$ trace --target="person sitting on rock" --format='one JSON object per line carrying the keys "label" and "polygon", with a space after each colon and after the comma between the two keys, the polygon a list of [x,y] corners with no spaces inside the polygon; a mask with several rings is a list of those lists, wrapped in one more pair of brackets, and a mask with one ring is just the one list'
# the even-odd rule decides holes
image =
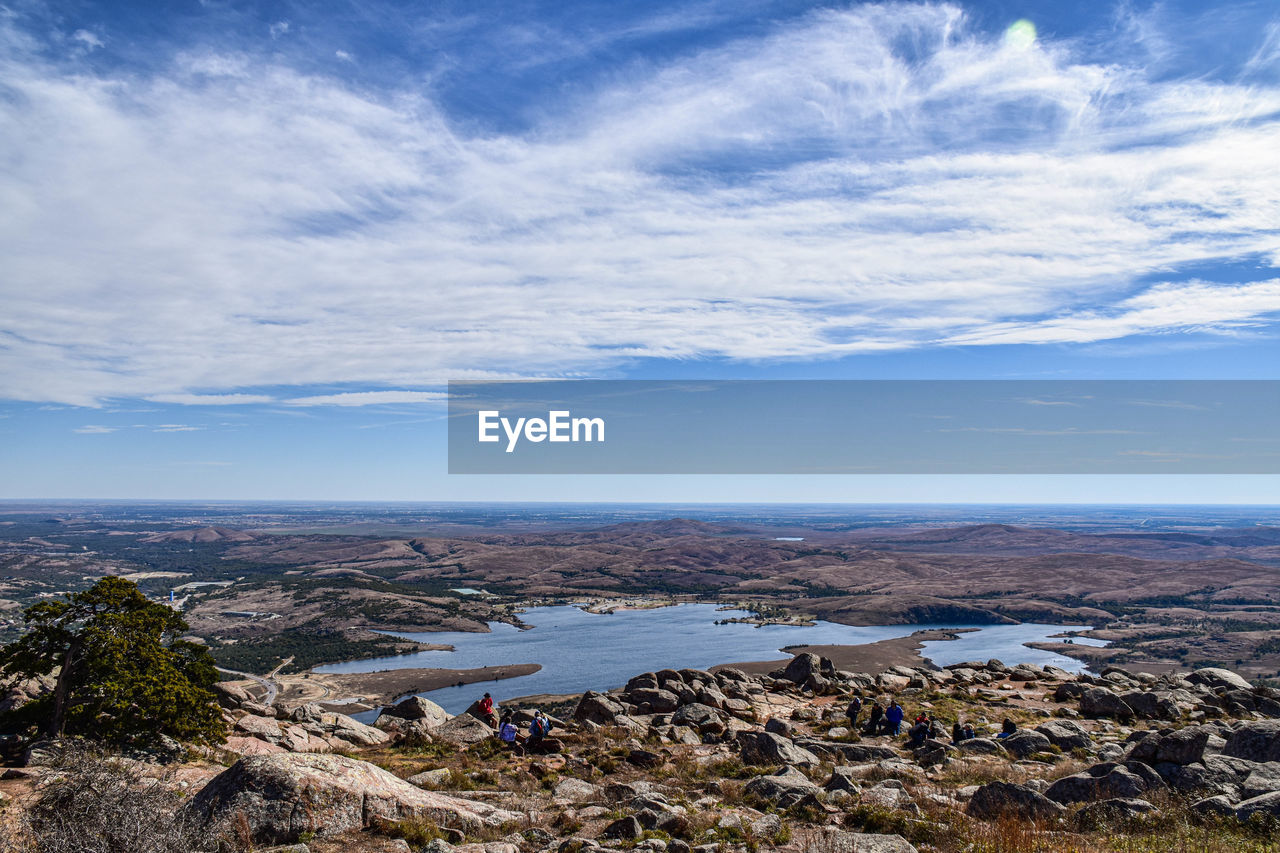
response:
{"label": "person sitting on rock", "polygon": [[904,710],[894,699],[884,714],[884,721],[886,733],[893,736],[900,735],[901,725],[906,713]]}
{"label": "person sitting on rock", "polygon": [[505,748],[519,755],[524,754],[524,747],[519,743],[518,736],[518,729],[512,720],[512,716],[509,711],[503,714],[499,728],[499,738]]}
{"label": "person sitting on rock", "polygon": [[485,722],[489,724],[491,728],[498,728],[498,719],[494,709],[494,702],[490,694],[487,691],[480,702],[479,708],[483,717]]}
{"label": "person sitting on rock", "polygon": [[877,734],[884,714],[884,710],[878,702],[874,702],[869,711],[869,719],[865,731],[868,734]]}
{"label": "person sitting on rock", "polygon": [[860,695],[855,695],[851,700],[845,711],[849,721],[849,726],[851,730],[856,730],[858,717],[862,709],[862,699]]}
{"label": "person sitting on rock", "polygon": [[928,737],[930,729],[929,722],[927,716],[921,715],[914,723],[908,733],[909,737],[908,743],[908,747],[913,749],[923,746]]}
{"label": "person sitting on rock", "polygon": [[540,750],[546,737],[552,728],[550,721],[540,709],[535,714],[530,723],[526,743],[530,751],[536,752]]}
{"label": "person sitting on rock", "polygon": [[958,744],[965,739],[964,731],[960,722],[958,718],[952,728],[952,744]]}
{"label": "person sitting on rock", "polygon": [[1009,737],[1017,731],[1017,726],[1011,719],[1006,717],[1002,724],[1002,732],[996,736],[1001,739]]}
{"label": "person sitting on rock", "polygon": [[976,736],[976,732],[972,725],[973,724],[966,723],[963,727],[962,731],[964,740],[974,739]]}

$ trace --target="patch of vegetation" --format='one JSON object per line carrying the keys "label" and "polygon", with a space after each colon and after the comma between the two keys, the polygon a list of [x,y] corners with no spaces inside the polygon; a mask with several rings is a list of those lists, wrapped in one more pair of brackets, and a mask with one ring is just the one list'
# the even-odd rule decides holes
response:
{"label": "patch of vegetation", "polygon": [[270,636],[227,643],[214,639],[208,641],[209,648],[218,665],[231,670],[253,673],[269,672],[291,655],[295,659],[283,672],[302,672],[323,664],[403,654],[412,651],[412,645],[402,640],[380,639],[354,639],[345,631],[334,629],[291,628]]}

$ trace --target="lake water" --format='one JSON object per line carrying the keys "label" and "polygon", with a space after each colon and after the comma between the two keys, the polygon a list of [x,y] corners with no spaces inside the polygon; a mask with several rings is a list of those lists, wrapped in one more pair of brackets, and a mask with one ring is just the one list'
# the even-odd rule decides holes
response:
{"label": "lake water", "polygon": [[[416,667],[465,669],[494,665],[540,663],[540,672],[503,681],[446,688],[423,694],[452,713],[459,713],[487,690],[501,698],[543,693],[566,694],[619,687],[635,674],[666,668],[703,668],[730,662],[785,659],[784,646],[803,644],[864,644],[908,635],[923,628],[970,627],[962,625],[904,625],[856,627],[821,621],[812,626],[714,624],[717,620],[750,616],[747,611],[724,611],[711,604],[687,604],[655,609],[596,614],[571,606],[531,608],[521,618],[534,628],[523,631],[503,623],[490,623],[491,633],[448,632],[394,633],[398,636],[429,643],[454,645],[455,651],[432,651],[342,663],[318,668],[320,672],[365,672]],[[1081,671],[1085,665],[1073,659],[1023,646],[1067,630],[1087,630],[1088,626],[1067,626],[1026,623],[1008,626],[990,626],[959,635],[960,640],[929,643],[924,654],[939,664],[996,657],[1010,665],[1023,662],[1050,663],[1072,671]]]}

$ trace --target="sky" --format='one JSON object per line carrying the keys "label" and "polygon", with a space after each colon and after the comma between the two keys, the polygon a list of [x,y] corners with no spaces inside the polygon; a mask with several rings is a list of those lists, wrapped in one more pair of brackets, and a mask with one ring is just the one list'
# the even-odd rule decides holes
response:
{"label": "sky", "polygon": [[54,2],[0,0],[0,497],[419,500],[1164,501],[1280,503],[1280,477],[448,476],[446,462],[445,383],[481,379],[1280,379],[1280,11],[1273,2],[980,2],[960,3],[656,2]]}

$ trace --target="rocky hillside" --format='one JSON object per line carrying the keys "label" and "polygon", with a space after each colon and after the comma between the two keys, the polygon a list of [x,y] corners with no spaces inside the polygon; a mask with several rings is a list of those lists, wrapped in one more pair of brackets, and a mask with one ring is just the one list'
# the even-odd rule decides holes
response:
{"label": "rocky hillside", "polygon": [[[1213,668],[1160,677],[1111,669],[1097,677],[1026,665],[974,662],[941,669],[900,667],[876,674],[837,671],[823,658],[803,653],[781,670],[758,678],[733,669],[640,673],[620,691],[587,694],[548,710],[561,712],[549,737],[538,744],[506,749],[474,715],[451,716],[420,697],[386,708],[373,727],[313,706],[266,706],[232,686],[221,696],[235,731],[224,750],[120,758],[172,793],[170,819],[194,830],[190,849],[325,851],[431,851],[435,853],[580,853],[598,850],[639,850],[654,853],[789,851],[903,851],[1164,850],[1275,850],[1280,817],[1280,691],[1251,685],[1230,671]],[[64,744],[37,744],[0,782],[15,831],[66,778]],[[845,707],[855,694],[867,705],[896,698],[907,711],[902,735],[872,733],[849,725]],[[919,713],[934,718],[913,747],[904,732]],[[971,723],[975,737],[951,743],[951,725]],[[511,709],[524,730],[531,708]],[[1000,737],[1007,720],[1016,730]]]}

